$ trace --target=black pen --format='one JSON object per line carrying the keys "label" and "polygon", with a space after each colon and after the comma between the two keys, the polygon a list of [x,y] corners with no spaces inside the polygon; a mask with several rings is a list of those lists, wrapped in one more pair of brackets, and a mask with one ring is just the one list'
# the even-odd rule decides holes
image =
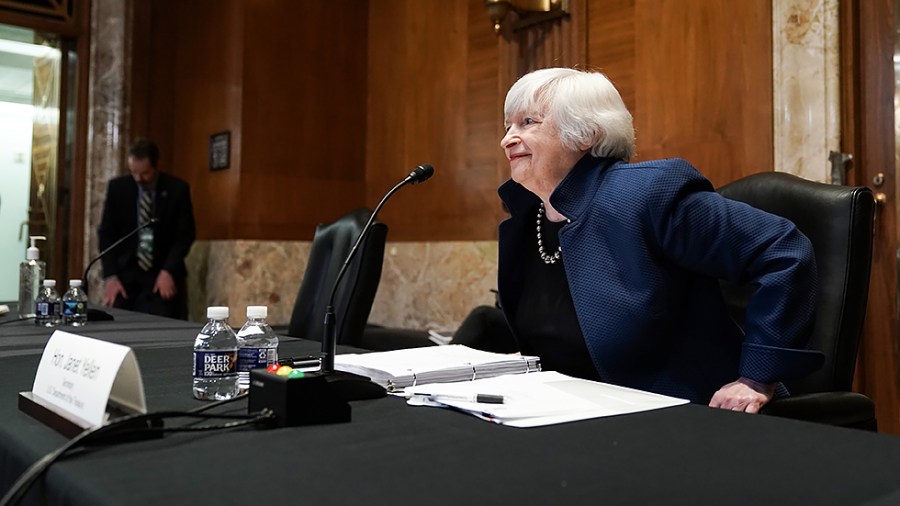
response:
{"label": "black pen", "polygon": [[469,402],[491,404],[502,404],[506,401],[503,395],[491,394],[433,394],[416,392],[411,394],[413,396],[417,396],[426,397],[430,400],[438,402],[447,401],[454,401]]}

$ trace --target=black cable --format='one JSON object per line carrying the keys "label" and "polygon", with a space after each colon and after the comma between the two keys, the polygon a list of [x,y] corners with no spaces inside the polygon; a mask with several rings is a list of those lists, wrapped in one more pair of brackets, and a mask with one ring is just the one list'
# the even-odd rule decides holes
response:
{"label": "black cable", "polygon": [[231,398],[222,400],[216,401],[194,409],[188,410],[188,413],[200,413],[219,406],[240,400],[249,396],[249,391],[237,395]]}
{"label": "black cable", "polygon": [[[273,411],[266,409],[250,417],[246,415],[205,415],[201,418],[235,419],[235,421],[217,425],[205,425],[199,426],[189,425],[185,425],[174,427],[148,427],[129,429],[123,430],[115,433],[115,442],[107,441],[110,444],[132,440],[145,439],[138,436],[161,436],[165,433],[176,432],[196,432],[227,429],[264,422],[276,419]],[[187,417],[190,416],[187,412],[179,414],[172,414],[176,417],[183,416]],[[104,444],[102,441],[96,444]]]}
{"label": "black cable", "polygon": [[211,416],[211,418],[235,418],[235,421],[219,425],[193,426],[165,427],[141,429],[153,432],[192,432],[212,430],[230,429],[238,427],[267,421],[275,418],[274,413],[269,410],[264,410],[252,418],[248,418],[240,415],[225,415]]}
{"label": "black cable", "polygon": [[[211,409],[243,399],[249,397],[249,391],[237,395],[231,398],[212,402],[196,408],[189,410],[188,409],[188,413],[196,414],[204,412]],[[198,423],[201,421],[199,420],[193,423]]]}
{"label": "black cable", "polygon": [[19,318],[17,318],[5,321],[0,321],[0,325],[16,322],[31,320],[35,319],[32,315],[31,317]]}
{"label": "black cable", "polygon": [[[274,418],[274,414],[269,410],[249,415],[207,414],[199,414],[199,412],[238,399],[240,396],[224,401],[220,401],[209,406],[205,406],[198,411],[173,411],[131,415],[118,418],[98,427],[87,429],[57,449],[43,457],[29,467],[10,488],[0,501],[0,506],[9,506],[19,502],[35,480],[41,476],[52,464],[74,448],[111,433],[120,438],[128,434],[197,431],[228,429],[267,421]],[[115,431],[128,424],[145,421],[160,421],[165,418],[178,418],[180,417],[195,417],[211,419],[234,419],[235,421],[220,425],[189,427],[151,427]]]}
{"label": "black cable", "polygon": [[[273,411],[266,409],[259,412],[246,415],[220,414],[199,415],[189,412],[169,412],[166,417],[173,418],[183,417],[187,418],[218,419],[232,419],[236,421],[218,425],[205,425],[201,426],[185,425],[174,427],[143,427],[123,430],[115,432],[106,443],[113,444],[130,440],[127,436],[142,435],[161,435],[170,432],[193,432],[228,429],[276,419]],[[104,444],[103,440],[93,444]]]}
{"label": "black cable", "polygon": [[29,467],[10,488],[0,501],[0,506],[7,506],[17,503],[35,480],[54,462],[68,451],[77,446],[93,435],[107,432],[127,422],[138,421],[142,418],[148,418],[147,415],[134,415],[119,418],[102,426],[88,429],[82,432],[54,451],[47,454]]}

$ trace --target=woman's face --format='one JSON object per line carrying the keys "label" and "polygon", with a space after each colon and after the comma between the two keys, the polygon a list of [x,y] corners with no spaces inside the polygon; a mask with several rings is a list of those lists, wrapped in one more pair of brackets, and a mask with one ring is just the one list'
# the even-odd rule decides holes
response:
{"label": "woman's face", "polygon": [[542,115],[520,113],[510,118],[506,134],[500,142],[510,163],[511,178],[533,193],[543,198],[548,198],[558,183],[564,178],[586,151],[575,150],[562,144],[557,129],[551,120],[546,120]]}

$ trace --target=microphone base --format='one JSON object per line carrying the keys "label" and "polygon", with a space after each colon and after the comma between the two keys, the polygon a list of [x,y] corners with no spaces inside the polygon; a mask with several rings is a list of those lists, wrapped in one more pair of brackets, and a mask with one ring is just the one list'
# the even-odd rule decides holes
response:
{"label": "microphone base", "polygon": [[114,317],[109,313],[105,311],[98,309],[88,307],[86,313],[87,317],[87,321],[113,321]]}
{"label": "microphone base", "polygon": [[366,400],[385,397],[387,394],[385,388],[378,384],[373,382],[367,377],[343,371],[333,371],[329,372],[320,372],[317,374],[323,374],[336,395],[346,401]]}
{"label": "microphone base", "polygon": [[308,372],[302,377],[289,378],[271,373],[263,369],[250,371],[250,383],[248,413],[255,413],[267,408],[274,413],[274,424],[280,427],[291,426],[342,423],[351,421],[351,409],[348,401],[378,398],[386,396],[386,390],[365,377],[339,371],[327,372]]}

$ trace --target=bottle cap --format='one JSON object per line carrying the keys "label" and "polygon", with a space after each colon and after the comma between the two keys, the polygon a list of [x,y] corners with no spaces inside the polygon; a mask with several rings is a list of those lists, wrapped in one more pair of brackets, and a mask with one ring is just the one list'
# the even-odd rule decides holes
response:
{"label": "bottle cap", "polygon": [[43,282],[43,286],[46,287],[55,287],[56,285],[56,281],[53,279],[45,279]]}
{"label": "bottle cap", "polygon": [[82,285],[82,280],[78,279],[71,279],[73,280],[69,280],[69,286],[72,287],[81,287]]}
{"label": "bottle cap", "polygon": [[267,318],[267,306],[247,306],[246,314],[247,318]]}
{"label": "bottle cap", "polygon": [[38,240],[46,240],[46,236],[29,236],[30,240],[30,247],[26,251],[26,260],[36,260],[40,258],[39,250],[36,246],[35,241]]}
{"label": "bottle cap", "polygon": [[207,308],[207,318],[212,319],[224,319],[229,317],[229,307],[225,306],[211,306]]}

